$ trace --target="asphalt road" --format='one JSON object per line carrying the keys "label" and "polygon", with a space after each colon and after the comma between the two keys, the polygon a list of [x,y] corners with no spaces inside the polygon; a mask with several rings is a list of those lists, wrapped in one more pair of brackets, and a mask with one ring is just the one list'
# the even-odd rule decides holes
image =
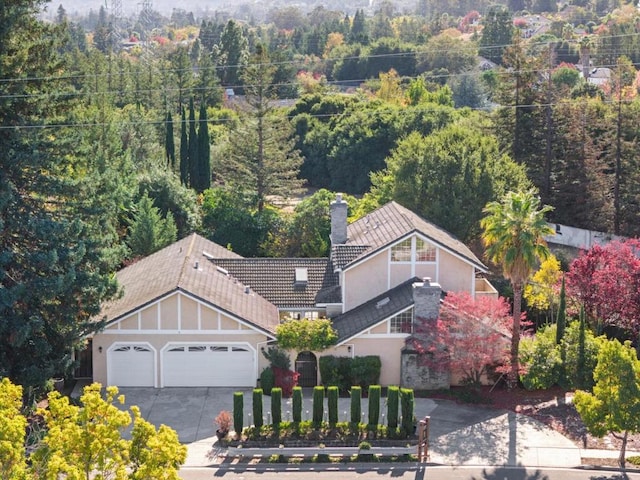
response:
{"label": "asphalt road", "polygon": [[389,478],[405,480],[423,480],[427,479],[448,480],[640,480],[640,473],[625,473],[609,470],[558,469],[512,467],[457,467],[427,466],[419,470],[414,466],[405,466],[396,464],[364,467],[324,467],[308,466],[301,467],[285,465],[259,468],[186,468],[181,470],[180,475],[183,480],[212,480],[216,479],[235,480],[343,480],[351,479],[368,480]]}

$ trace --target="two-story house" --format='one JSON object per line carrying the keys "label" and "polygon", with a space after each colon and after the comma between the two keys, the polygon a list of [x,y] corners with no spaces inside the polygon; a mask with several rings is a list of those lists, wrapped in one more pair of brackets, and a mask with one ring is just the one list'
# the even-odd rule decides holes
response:
{"label": "two-story house", "polygon": [[[253,386],[267,362],[260,352],[275,340],[275,326],[287,318],[331,318],[339,337],[338,344],[324,352],[301,352],[294,363],[303,368],[316,365],[320,355],[380,355],[382,363],[381,385],[400,384],[400,353],[413,328],[417,286],[427,277],[447,291],[465,291],[475,295],[498,295],[495,290],[482,276],[487,269],[468,247],[448,233],[393,201],[351,224],[347,224],[347,205],[339,194],[331,206],[331,254],[329,258],[243,258],[212,242],[193,234],[119,271],[117,277],[124,291],[121,297],[105,305],[102,314],[108,318],[107,328],[94,336],[90,344],[93,379],[106,385],[167,387],[172,386]],[[316,368],[304,373],[303,380],[308,386],[320,381]]]}

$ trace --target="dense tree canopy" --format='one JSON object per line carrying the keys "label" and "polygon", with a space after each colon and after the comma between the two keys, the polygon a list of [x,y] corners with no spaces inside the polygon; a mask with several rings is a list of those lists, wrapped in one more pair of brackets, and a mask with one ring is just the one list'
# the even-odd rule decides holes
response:
{"label": "dense tree canopy", "polygon": [[33,393],[32,387],[40,387],[52,376],[67,373],[72,364],[72,351],[86,335],[101,328],[101,323],[93,321],[101,302],[115,293],[117,287],[110,276],[110,266],[100,254],[107,241],[94,227],[102,221],[100,215],[80,216],[83,175],[70,175],[76,159],[75,146],[64,142],[64,131],[46,129],[52,123],[64,123],[70,119],[71,105],[64,94],[73,90],[68,80],[59,79],[66,66],[56,51],[58,37],[52,27],[36,20],[34,14],[38,2],[20,1],[5,5],[0,11],[0,59],[4,81],[3,95],[0,101],[0,148],[3,158],[0,166],[0,297],[0,375],[27,387],[25,394],[29,399]]}

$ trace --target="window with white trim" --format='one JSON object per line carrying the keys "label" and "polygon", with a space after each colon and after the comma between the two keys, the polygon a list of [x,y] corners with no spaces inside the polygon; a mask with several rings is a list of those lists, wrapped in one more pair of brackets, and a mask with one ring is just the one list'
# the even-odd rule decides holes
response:
{"label": "window with white trim", "polygon": [[427,242],[420,238],[416,238],[416,262],[436,262],[436,250],[435,246]]}
{"label": "window with white trim", "polygon": [[411,262],[412,244],[411,237],[397,244],[392,246],[391,251],[391,262]]}
{"label": "window with white trim", "polygon": [[390,333],[403,333],[408,334],[413,332],[413,306],[411,308],[396,315],[390,319]]}

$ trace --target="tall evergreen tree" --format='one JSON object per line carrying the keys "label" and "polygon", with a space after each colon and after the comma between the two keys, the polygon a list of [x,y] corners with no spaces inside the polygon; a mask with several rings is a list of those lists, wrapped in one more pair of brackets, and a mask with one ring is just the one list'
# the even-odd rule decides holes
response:
{"label": "tall evergreen tree", "polygon": [[229,20],[226,25],[221,35],[219,44],[214,48],[214,54],[218,64],[222,66],[221,81],[223,85],[234,87],[239,86],[240,82],[240,73],[242,68],[246,62],[248,54],[248,43],[246,38],[243,33],[242,28],[238,23],[233,20]]}
{"label": "tall evergreen tree", "polygon": [[189,186],[189,174],[190,170],[189,163],[189,144],[187,132],[187,126],[186,113],[184,108],[182,108],[181,115],[181,129],[180,152],[180,177],[181,181],[185,186]]}
{"label": "tall evergreen tree", "polygon": [[167,114],[165,125],[166,126],[165,133],[165,153],[167,162],[171,169],[174,169],[176,165],[175,144],[174,136],[173,123],[171,112],[169,111]]}
{"label": "tall evergreen tree", "polygon": [[211,187],[211,152],[207,113],[206,105],[203,102],[200,107],[199,116],[198,141],[198,168],[197,183],[194,187],[199,193]]}
{"label": "tall evergreen tree", "polygon": [[351,42],[355,43],[359,43],[364,45],[368,44],[369,40],[365,15],[363,9],[358,9],[354,15],[350,31],[350,38]]}
{"label": "tall evergreen tree", "polygon": [[556,326],[556,344],[560,345],[564,336],[565,331],[566,327],[566,302],[565,279],[563,275],[562,280],[557,319]]}
{"label": "tall evergreen tree", "polygon": [[265,47],[260,44],[256,48],[256,52],[243,74],[245,86],[245,96],[248,107],[243,116],[240,127],[230,135],[225,158],[219,165],[227,180],[237,188],[245,191],[255,199],[255,208],[261,212],[265,207],[267,196],[275,195],[288,198],[300,189],[302,182],[297,178],[302,161],[299,151],[294,148],[293,130],[286,117],[277,114],[273,108],[274,89],[273,80],[274,70]]}
{"label": "tall evergreen tree", "polygon": [[0,74],[3,92],[0,102],[0,260],[0,375],[24,386],[26,400],[31,400],[35,391],[55,375],[68,374],[73,364],[72,350],[81,346],[85,338],[103,327],[104,322],[94,321],[100,310],[101,302],[116,293],[116,286],[108,271],[110,267],[101,256],[102,238],[97,236],[95,227],[103,219],[96,216],[79,216],[78,210],[86,201],[82,198],[81,177],[69,177],[78,159],[74,144],[63,142],[66,132],[59,125],[71,122],[69,96],[71,85],[59,74],[67,69],[57,55],[58,47],[52,27],[36,20],[41,2],[33,0],[18,0],[3,3],[0,12]]}
{"label": "tall evergreen tree", "polygon": [[508,9],[503,5],[495,5],[490,7],[483,19],[484,26],[479,44],[480,50],[480,55],[498,64],[502,64],[502,58],[505,48],[511,44],[513,36],[513,21],[512,16]]}
{"label": "tall evergreen tree", "polygon": [[152,199],[145,193],[136,206],[134,215],[129,230],[127,241],[133,257],[142,257],[147,256],[174,242],[177,236],[177,228],[172,213],[168,212],[165,218],[163,219],[158,208],[154,206]]}
{"label": "tall evergreen tree", "polygon": [[198,181],[198,140],[194,101],[191,97],[189,103],[188,136],[188,154],[189,176],[189,186],[195,189]]}

